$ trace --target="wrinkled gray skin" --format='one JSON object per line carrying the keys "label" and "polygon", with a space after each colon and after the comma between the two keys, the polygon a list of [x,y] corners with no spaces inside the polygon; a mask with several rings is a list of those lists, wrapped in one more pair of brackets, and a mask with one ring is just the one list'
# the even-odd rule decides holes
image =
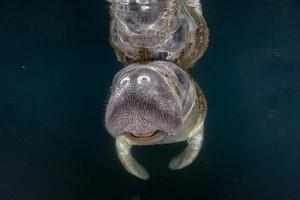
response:
{"label": "wrinkled gray skin", "polygon": [[132,145],[153,145],[187,141],[188,145],[182,153],[177,156],[170,162],[169,167],[174,170],[183,168],[193,162],[200,151],[203,139],[203,131],[206,112],[206,101],[200,88],[183,69],[187,69],[201,57],[208,45],[208,30],[202,14],[200,1],[196,0],[109,0],[111,4],[111,43],[120,61],[124,64],[130,64],[119,72],[114,78],[109,101],[106,109],[105,124],[108,131],[116,140],[117,152],[120,160],[128,172],[142,179],[149,179],[148,173],[132,156],[130,152]]}

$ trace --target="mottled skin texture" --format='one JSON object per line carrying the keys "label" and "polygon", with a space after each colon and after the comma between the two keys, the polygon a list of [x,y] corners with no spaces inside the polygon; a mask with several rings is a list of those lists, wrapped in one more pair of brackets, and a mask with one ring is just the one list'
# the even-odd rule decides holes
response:
{"label": "mottled skin texture", "polygon": [[[128,66],[119,71],[114,78],[110,96],[105,115],[105,124],[108,131],[116,140],[117,153],[120,160],[128,172],[142,179],[149,179],[149,174],[133,157],[130,152],[132,145],[147,145],[164,144],[187,141],[188,145],[183,152],[171,160],[169,167],[173,170],[180,169],[192,163],[202,147],[204,123],[207,108],[205,98],[200,88],[197,84],[185,70],[190,67],[202,56],[208,45],[208,30],[202,12],[200,2],[195,0],[152,0],[136,1],[149,8],[143,8],[132,0],[111,0],[111,43],[120,62]],[[175,32],[181,24],[185,24],[183,37],[173,37]],[[156,9],[156,14],[152,16],[150,8]],[[171,43],[165,42],[169,38]],[[174,43],[174,49],[170,44]],[[159,1],[159,5],[154,4]],[[177,19],[179,15],[181,20]]]}
{"label": "mottled skin texture", "polygon": [[[126,4],[122,4],[113,1],[110,10],[111,19],[110,26],[110,42],[115,51],[119,61],[127,65],[135,62],[161,60],[172,62],[184,69],[191,67],[204,53],[208,45],[208,30],[206,22],[202,15],[201,6],[199,1],[191,0],[160,0],[155,3],[143,4],[130,3]],[[143,9],[146,5],[148,9]]]}

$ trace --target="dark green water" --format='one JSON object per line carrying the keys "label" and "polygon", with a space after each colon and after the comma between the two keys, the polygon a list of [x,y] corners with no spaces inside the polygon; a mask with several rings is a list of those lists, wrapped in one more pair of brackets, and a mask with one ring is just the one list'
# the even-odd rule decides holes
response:
{"label": "dark green water", "polygon": [[203,0],[203,8],[211,33],[210,46],[205,55],[191,72],[206,94],[209,109],[206,125],[204,146],[197,160],[190,166],[180,171],[172,172],[166,166],[173,156],[184,148],[184,144],[177,144],[134,148],[133,152],[138,160],[148,169],[151,176],[148,181],[139,180],[125,171],[117,158],[113,140],[104,129],[104,111],[112,78],[121,66],[117,61],[108,41],[108,27],[109,23],[108,6],[103,0],[76,0],[70,1],[60,0],[28,1],[0,0],[0,183],[0,200],[83,200],[130,199],[137,195],[143,200],[173,199],[248,200],[300,200],[300,133],[300,41],[300,9],[299,2],[295,0],[263,0],[241,1]]}

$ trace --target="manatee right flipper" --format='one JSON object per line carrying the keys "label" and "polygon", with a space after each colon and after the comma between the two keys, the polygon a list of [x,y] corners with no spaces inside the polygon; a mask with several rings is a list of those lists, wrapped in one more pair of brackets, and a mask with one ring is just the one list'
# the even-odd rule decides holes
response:
{"label": "manatee right flipper", "polygon": [[146,180],[149,178],[149,174],[148,173],[132,156],[130,151],[132,146],[124,136],[120,136],[116,138],[116,147],[118,156],[121,162],[127,171],[135,176],[136,176],[144,180]]}
{"label": "manatee right flipper", "polygon": [[178,170],[183,168],[191,164],[195,159],[199,153],[199,152],[201,149],[203,141],[203,131],[204,127],[202,122],[201,125],[195,129],[194,130],[188,138],[187,141],[188,144],[184,151],[182,152],[177,156],[173,158],[169,164],[169,168],[173,170]]}

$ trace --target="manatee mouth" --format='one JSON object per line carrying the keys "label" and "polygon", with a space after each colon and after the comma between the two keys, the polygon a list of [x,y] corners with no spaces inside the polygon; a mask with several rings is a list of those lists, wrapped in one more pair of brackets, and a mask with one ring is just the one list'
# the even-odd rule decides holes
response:
{"label": "manatee mouth", "polygon": [[142,133],[128,133],[134,137],[139,138],[148,138],[154,136],[156,134],[157,134],[158,131],[152,131],[154,132]]}
{"label": "manatee mouth", "polygon": [[167,133],[163,131],[157,130],[155,131],[154,131],[146,133],[130,133],[128,132],[124,133],[125,135],[126,136],[132,140],[138,142],[149,142],[153,143],[161,141],[161,140],[167,136]]}

